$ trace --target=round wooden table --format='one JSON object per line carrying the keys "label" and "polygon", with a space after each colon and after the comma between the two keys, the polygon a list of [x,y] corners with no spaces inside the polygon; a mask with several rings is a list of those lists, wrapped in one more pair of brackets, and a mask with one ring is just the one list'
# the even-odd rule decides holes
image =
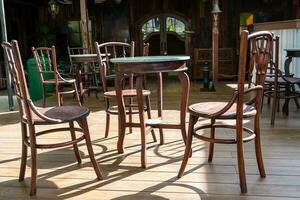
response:
{"label": "round wooden table", "polygon": [[100,90],[99,88],[95,86],[87,88],[84,88],[82,79],[81,64],[88,63],[94,63],[98,62],[98,59],[97,54],[78,54],[74,55],[70,55],[70,59],[71,58],[73,63],[76,64],[76,78],[79,85],[79,96],[82,104],[83,102],[83,94],[91,90]]}
{"label": "round wooden table", "polygon": [[[292,62],[292,58],[299,58],[300,56],[300,49],[298,48],[293,48],[289,49],[284,49],[287,53],[286,59],[284,63],[284,68],[285,76],[291,76],[290,69],[290,63]],[[285,98],[285,101],[282,109],[285,114],[288,115],[289,113],[289,104],[290,98]],[[285,87],[286,95],[287,96],[291,96],[291,84],[286,84],[286,89]],[[296,103],[297,107],[299,107],[299,104],[297,98],[294,98]]]}
{"label": "round wooden table", "polygon": [[[184,142],[186,141],[186,113],[189,95],[190,81],[188,75],[184,72],[187,70],[186,63],[190,58],[189,56],[181,56],[177,55],[175,56],[154,56],[136,57],[114,58],[110,60],[115,66],[115,70],[117,74],[115,81],[115,87],[116,91],[119,115],[118,116],[119,123],[118,132],[118,152],[123,154],[124,150],[123,145],[125,134],[125,127],[140,127],[141,131],[141,166],[146,169],[146,135],[154,128],[159,128],[161,139],[161,145],[163,142],[162,128],[171,129],[180,129],[181,131]],[[177,72],[182,86],[180,113],[180,122],[178,123],[169,124],[163,122],[162,112],[163,108],[162,103],[162,72]],[[137,99],[140,123],[130,123],[126,122],[125,107],[122,92],[122,78],[124,74],[129,74],[131,73],[137,76],[136,81]],[[143,81],[144,75],[150,73],[154,73],[158,75],[157,93],[158,119],[145,119],[144,112],[144,99],[142,91],[143,89]]]}

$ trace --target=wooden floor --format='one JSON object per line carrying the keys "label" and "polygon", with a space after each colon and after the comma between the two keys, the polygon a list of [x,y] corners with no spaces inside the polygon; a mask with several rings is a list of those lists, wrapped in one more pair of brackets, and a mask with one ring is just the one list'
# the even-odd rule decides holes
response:
{"label": "wooden floor", "polygon": [[[207,161],[207,144],[194,138],[193,149],[193,156],[189,161],[185,176],[178,180],[177,176],[184,150],[184,145],[179,131],[165,130],[166,144],[161,146],[157,143],[152,142],[152,137],[148,136],[148,168],[144,170],[140,166],[140,140],[139,129],[134,129],[134,133],[126,135],[125,142],[125,154],[118,154],[116,150],[117,134],[117,118],[112,116],[112,124],[109,138],[104,139],[105,117],[103,98],[96,99],[93,93],[90,97],[86,97],[85,105],[89,106],[92,111],[88,119],[97,160],[106,179],[96,182],[94,172],[87,156],[87,150],[84,143],[80,143],[80,153],[84,159],[81,165],[77,164],[71,147],[67,148],[38,151],[38,188],[36,197],[29,197],[30,166],[30,158],[29,156],[25,182],[18,182],[18,177],[20,161],[21,139],[19,120],[17,112],[6,112],[0,113],[0,199],[97,199],[134,200],[141,199],[145,200],[186,199],[190,200],[199,199],[245,199],[266,200],[289,199],[300,199],[300,110],[296,110],[293,101],[291,105],[291,112],[289,117],[284,117],[282,113],[278,113],[275,126],[271,127],[269,121],[270,106],[264,103],[261,127],[264,159],[267,175],[265,179],[260,179],[256,163],[253,142],[247,143],[245,147],[248,194],[241,196],[236,163],[236,153],[234,145],[217,145],[214,160],[210,165]],[[180,85],[176,83],[169,83],[164,86],[165,91],[164,98],[164,118],[171,122],[179,121],[179,101]],[[190,103],[205,101],[220,101],[228,99],[235,85],[224,83],[218,84],[216,93],[199,93],[199,84],[193,83],[191,88]],[[67,132],[40,137],[40,142],[55,142],[69,139],[70,135]],[[224,138],[234,134],[226,130],[222,130],[217,133]],[[153,114],[155,114],[155,90],[151,87],[152,92]],[[49,96],[49,101],[54,102],[54,98]],[[2,92],[2,106],[5,99]],[[245,121],[247,125],[251,126],[250,121]],[[200,119],[199,124],[206,121]]]}

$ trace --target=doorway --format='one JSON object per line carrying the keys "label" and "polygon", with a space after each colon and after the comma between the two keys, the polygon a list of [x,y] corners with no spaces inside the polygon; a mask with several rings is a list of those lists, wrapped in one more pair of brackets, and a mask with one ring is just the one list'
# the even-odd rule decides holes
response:
{"label": "doorway", "polygon": [[180,17],[175,15],[162,14],[160,15],[153,16],[147,19],[141,24],[140,31],[141,36],[142,40],[142,44],[145,43],[150,43],[149,50],[149,55],[177,55],[182,54],[180,55],[186,54],[187,48],[186,49],[187,44],[185,31],[187,30],[187,21]]}

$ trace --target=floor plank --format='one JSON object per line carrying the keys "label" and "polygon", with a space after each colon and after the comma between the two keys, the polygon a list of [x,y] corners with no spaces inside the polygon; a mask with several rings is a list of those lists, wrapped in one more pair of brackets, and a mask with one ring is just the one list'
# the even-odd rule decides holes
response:
{"label": "floor plank", "polygon": [[[88,120],[96,158],[106,179],[96,182],[94,172],[88,157],[87,149],[84,143],[80,143],[79,148],[83,161],[79,166],[76,162],[72,148],[51,149],[38,151],[38,188],[36,197],[29,197],[30,177],[30,151],[27,163],[25,181],[19,183],[18,178],[21,148],[20,137],[20,129],[18,112],[0,112],[0,199],[102,199],[131,200],[143,199],[158,200],[172,199],[239,200],[272,200],[287,199],[291,200],[300,198],[300,123],[300,110],[297,110],[292,101],[289,116],[278,113],[275,126],[271,127],[269,119],[271,106],[264,104],[261,126],[264,159],[267,175],[265,179],[260,178],[256,164],[254,145],[252,142],[245,144],[245,158],[248,188],[249,192],[243,196],[240,192],[236,160],[236,147],[232,145],[216,145],[213,163],[207,163],[208,149],[208,144],[198,140],[193,140],[193,156],[189,161],[185,175],[178,180],[177,175],[185,148],[179,130],[165,130],[165,146],[152,142],[152,138],[148,136],[148,149],[147,154],[148,168],[143,170],[140,166],[140,138],[139,129],[134,129],[134,133],[126,135],[124,144],[125,148],[124,154],[118,154],[116,149],[117,135],[117,117],[112,117],[109,138],[104,139],[105,120],[104,103],[101,96],[98,100],[93,95],[85,98],[85,104],[90,107],[91,113]],[[167,83],[164,89],[164,117],[170,122],[179,122],[179,97],[178,83]],[[217,87],[217,93],[199,93],[200,84],[192,83],[190,99],[190,103],[209,101],[220,101],[230,98],[232,89],[227,83],[221,83]],[[46,135],[38,139],[39,143],[54,142],[70,139],[70,134],[66,132],[56,134]],[[157,115],[155,98],[157,93],[150,84],[150,88],[152,92],[153,116]],[[216,135],[227,138],[235,135],[233,132],[222,129]],[[54,104],[54,97],[48,97],[50,104]],[[205,123],[208,121],[200,118],[198,123]],[[249,127],[253,125],[250,121],[244,121]],[[69,97],[64,101],[70,103],[73,99]],[[232,121],[220,123],[234,123]],[[3,97],[0,101],[5,101]]]}

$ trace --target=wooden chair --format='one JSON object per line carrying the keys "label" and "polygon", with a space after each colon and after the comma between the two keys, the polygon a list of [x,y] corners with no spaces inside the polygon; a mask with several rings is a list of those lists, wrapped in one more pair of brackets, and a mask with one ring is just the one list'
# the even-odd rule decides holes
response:
{"label": "wooden chair", "polygon": [[76,66],[73,62],[71,58],[70,59],[70,55],[74,55],[83,54],[91,53],[91,52],[88,48],[78,47],[71,47],[67,46],[68,53],[70,62],[70,66],[69,73],[70,74],[74,76],[75,76],[76,70],[75,71]]}
{"label": "wooden chair", "polygon": [[[129,56],[132,57],[134,56],[134,42],[131,42],[131,44],[119,42],[110,42],[99,44],[95,41],[95,47],[98,57],[101,74],[102,85],[103,87],[106,106],[106,122],[105,137],[108,137],[110,120],[110,115],[118,115],[117,106],[111,106],[110,99],[116,98],[116,92],[113,87],[112,91],[108,86],[108,81],[112,82],[115,78],[111,64],[109,60],[112,58]],[[128,75],[124,75],[124,82],[127,77],[129,80],[129,87],[123,90],[122,90],[124,98],[130,102],[126,106],[127,110],[126,112],[129,116],[129,122],[132,122],[132,115],[139,113],[137,109],[133,110],[138,106],[135,104],[133,104],[133,98],[137,96],[136,89],[132,89],[134,84],[134,78],[132,73]],[[146,104],[145,111],[147,112],[148,118],[151,118],[150,92],[150,91],[144,89],[143,94],[145,97]],[[156,138],[154,132],[152,131],[152,136],[155,142]],[[129,132],[132,132],[132,128],[131,126]]]}
{"label": "wooden chair", "polygon": [[[144,43],[143,46],[143,56],[149,56],[149,48],[150,44],[148,43]],[[164,143],[164,137],[163,130],[161,127],[157,129],[159,129],[160,140],[160,144],[163,145]],[[162,85],[162,74],[161,72],[156,74],[156,79],[158,83],[156,84]],[[147,89],[147,80],[148,78],[146,73],[144,76],[144,88]],[[162,113],[161,110],[158,109],[158,117],[160,118],[162,117]],[[158,88],[157,92],[161,92],[160,88],[159,90]]]}
{"label": "wooden chair", "polygon": [[[22,138],[22,152],[20,172],[19,177],[19,181],[25,180],[24,179],[27,157],[27,149],[30,148],[31,152],[31,186],[30,195],[36,195],[37,173],[37,149],[56,148],[73,145],[75,156],[78,162],[81,163],[80,152],[79,154],[77,143],[85,139],[90,158],[98,180],[102,179],[102,175],[94,156],[87,121],[87,117],[89,114],[89,108],[78,106],[68,106],[54,107],[40,108],[35,106],[30,98],[28,91],[21,58],[17,41],[12,41],[11,43],[3,42],[2,45],[4,49],[5,56],[6,56],[10,73],[13,81],[15,93],[19,106],[19,110],[21,122]],[[36,141],[38,136],[60,131],[70,131],[71,135],[71,140],[66,142],[47,144],[40,144]],[[36,125],[50,125],[61,124],[66,122],[69,126],[62,128],[54,128],[45,130],[38,132],[36,130]],[[84,133],[80,137],[75,135],[75,131]],[[74,121],[79,124],[80,128],[74,128]]]}
{"label": "wooden chair", "polygon": [[[96,96],[97,97],[98,97],[97,93],[99,92],[103,92],[100,83],[97,78],[98,74],[100,78],[100,70],[96,63],[85,63],[85,64],[81,66],[86,66],[86,69],[82,70],[83,72],[81,73],[84,87],[88,89],[88,96],[90,96],[90,91],[94,91]],[[70,62],[70,70],[69,74],[75,76],[76,74],[76,64],[74,64],[72,58],[70,57],[71,55],[86,54],[92,54],[93,51],[92,50],[88,48],[78,47],[70,47],[68,46],[67,48],[69,56]]]}
{"label": "wooden chair", "polygon": [[[55,85],[55,93],[57,101],[57,105],[60,106],[63,104],[63,95],[66,94],[73,94],[76,98],[77,101],[80,106],[81,104],[80,99],[78,93],[77,87],[76,80],[72,78],[63,78],[59,72],[58,69],[57,64],[55,47],[53,45],[51,48],[45,47],[37,47],[39,48],[32,47],[32,51],[34,56],[42,86],[43,107],[45,107],[46,103],[46,85]],[[48,80],[43,76],[46,74],[53,74],[54,78],[55,79],[50,79]],[[71,85],[72,89],[71,90],[63,88],[64,85]]]}
{"label": "wooden chair", "polygon": [[[296,84],[300,84],[300,78],[294,77],[291,75],[285,75],[279,68],[279,37],[273,37],[273,44],[272,42],[273,53],[271,57],[269,65],[268,72],[265,82],[266,88],[264,92],[264,96],[268,98],[268,104],[270,103],[270,99],[272,98],[271,121],[271,125],[275,125],[275,119],[276,111],[279,111],[280,99],[284,99],[288,104],[288,101],[293,98],[298,109],[300,106],[297,98],[300,98],[300,93],[296,92],[295,88]],[[283,112],[288,116],[288,109],[286,104],[283,108]]]}
{"label": "wooden chair", "polygon": [[[238,85],[237,90],[229,102],[211,102],[199,103],[189,106],[190,117],[189,122],[188,135],[184,157],[178,175],[179,179],[183,175],[188,159],[191,154],[191,146],[193,137],[210,142],[209,149],[208,162],[211,162],[213,158],[214,147],[214,143],[227,144],[237,144],[237,155],[241,192],[246,194],[247,190],[246,179],[243,148],[243,143],[248,142],[254,139],[255,143],[256,156],[259,170],[261,177],[266,177],[265,173],[261,149],[260,134],[260,125],[261,105],[263,94],[263,85],[265,80],[267,65],[268,64],[271,50],[272,34],[266,31],[258,32],[248,35],[248,31],[243,31],[241,35],[240,46],[240,51]],[[252,84],[249,84],[249,88],[244,89],[247,53],[248,42],[250,47],[250,63],[249,69],[251,74],[255,70],[255,79],[250,80]],[[215,137],[215,128],[227,128],[235,130],[235,139],[223,139]],[[244,126],[242,120],[247,118],[248,119],[254,118],[254,128],[253,130]],[[227,119],[234,119],[237,123],[234,125],[217,124],[215,120],[225,120]],[[199,126],[195,126],[196,123],[199,117],[210,119],[210,124]],[[210,136],[200,135],[199,130],[206,129],[210,128]],[[246,103],[244,103],[245,95],[248,95],[252,98]],[[243,131],[249,133],[249,136],[243,138]]]}

